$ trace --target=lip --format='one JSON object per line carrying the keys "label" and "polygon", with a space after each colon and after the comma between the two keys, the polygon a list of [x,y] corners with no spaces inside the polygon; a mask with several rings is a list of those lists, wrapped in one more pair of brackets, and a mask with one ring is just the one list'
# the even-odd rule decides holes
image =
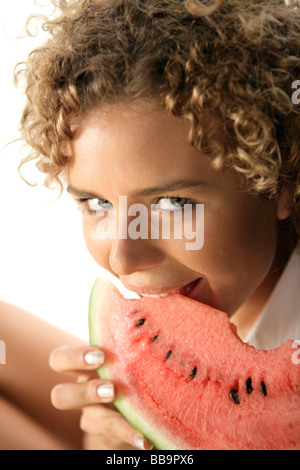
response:
{"label": "lip", "polygon": [[[152,295],[156,295],[167,294],[173,292],[181,291],[182,295],[187,289],[189,294],[192,294],[193,291],[195,286],[193,284],[197,286],[198,282],[201,278],[197,278],[184,284],[182,282],[180,285],[164,287],[159,287],[139,286],[128,284],[122,283],[127,289],[136,293],[140,295],[145,294]],[[190,289],[191,286],[193,289]]]}

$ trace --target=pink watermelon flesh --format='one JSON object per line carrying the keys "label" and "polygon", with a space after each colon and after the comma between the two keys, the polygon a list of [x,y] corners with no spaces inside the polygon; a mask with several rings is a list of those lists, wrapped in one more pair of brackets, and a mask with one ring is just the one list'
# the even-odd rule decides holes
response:
{"label": "pink watermelon flesh", "polygon": [[242,342],[226,314],[179,294],[171,294],[166,297],[157,299],[144,297],[139,300],[126,300],[109,280],[98,278],[91,293],[89,319],[91,344],[102,348],[106,356],[106,364],[98,370],[100,377],[114,381],[118,393],[115,405],[126,418],[150,440],[156,448],[164,450],[207,449],[279,450],[300,449],[300,365],[293,361],[294,354],[293,341],[284,342],[280,347],[269,351],[258,350]]}

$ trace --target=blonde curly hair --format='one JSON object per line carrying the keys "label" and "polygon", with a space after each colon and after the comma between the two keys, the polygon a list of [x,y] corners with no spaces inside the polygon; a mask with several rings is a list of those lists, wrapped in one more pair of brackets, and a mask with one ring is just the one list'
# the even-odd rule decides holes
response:
{"label": "blonde curly hair", "polygon": [[[20,125],[23,140],[32,147],[32,153],[22,160],[20,167],[29,160],[38,159],[37,168],[46,174],[45,185],[49,187],[53,181],[59,182],[68,161],[63,145],[72,138],[72,124],[79,123],[92,108],[126,99],[132,102],[150,102],[154,100],[174,115],[188,118],[191,122],[190,142],[201,151],[211,155],[214,168],[230,167],[243,174],[250,188],[274,198],[287,184],[294,196],[293,223],[300,235],[300,108],[292,102],[293,84],[300,76],[300,9],[285,5],[283,0],[216,0],[213,5],[210,1],[190,0],[53,0],[57,14],[43,22],[43,29],[48,31],[50,38],[43,46],[31,52],[26,63],[16,71],[16,79],[25,76],[27,101]],[[209,112],[222,131],[217,133],[204,124]]]}

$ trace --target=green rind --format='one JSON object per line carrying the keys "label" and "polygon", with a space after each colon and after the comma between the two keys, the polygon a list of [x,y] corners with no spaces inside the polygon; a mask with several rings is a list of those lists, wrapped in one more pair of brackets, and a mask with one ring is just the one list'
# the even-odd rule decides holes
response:
{"label": "green rind", "polygon": [[[128,400],[119,395],[115,400],[114,404],[116,407],[129,422],[139,431],[159,450],[177,450],[176,446],[159,433],[159,431],[153,429],[153,428],[133,407]],[[109,370],[109,366],[103,366],[97,370],[100,378],[109,380],[111,379]]]}
{"label": "green rind", "polygon": [[99,276],[94,283],[91,291],[89,303],[89,315],[88,319],[89,331],[89,338],[90,344],[94,346],[98,346],[99,340],[99,335],[96,329],[97,328],[93,328],[96,323],[98,313],[98,309],[99,299],[101,299],[105,291],[105,287],[107,286],[107,282],[101,278]]}
{"label": "green rind", "polygon": [[[114,404],[124,417],[139,431],[159,450],[179,450],[176,446],[161,433],[146,421],[141,414],[137,412],[135,408],[131,405],[129,400],[124,398],[120,395],[117,395]],[[101,342],[100,333],[95,326],[97,324],[97,320],[101,303],[105,297],[105,293],[110,281],[109,281],[100,277],[96,279],[91,292],[89,304],[89,338],[91,346],[101,347]],[[105,364],[97,370],[98,374],[101,379],[112,380],[112,378],[108,364]]]}

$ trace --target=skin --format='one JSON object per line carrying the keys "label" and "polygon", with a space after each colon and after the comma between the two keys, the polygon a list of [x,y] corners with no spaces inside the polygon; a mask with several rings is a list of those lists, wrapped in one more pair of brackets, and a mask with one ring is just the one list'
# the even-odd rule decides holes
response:
{"label": "skin", "polygon": [[[120,104],[90,112],[81,127],[75,130],[74,137],[68,147],[68,183],[73,197],[79,202],[83,212],[83,233],[88,250],[97,263],[119,278],[125,286],[137,292],[155,293],[181,287],[197,278],[202,278],[198,300],[225,311],[235,324],[241,337],[247,333],[257,318],[279,277],[289,255],[278,227],[278,221],[289,217],[290,209],[285,198],[270,199],[246,190],[245,181],[233,170],[214,171],[211,167],[209,158],[202,155],[188,143],[189,123],[182,119],[169,116],[165,111],[154,107],[142,106],[133,108]],[[128,207],[135,203],[143,203],[150,210],[151,204],[174,201],[165,197],[185,198],[205,206],[205,241],[202,250],[191,251],[184,249],[187,240],[122,239],[117,232],[115,239],[99,240],[95,235],[100,216],[88,214],[85,208],[96,209],[104,198],[110,208],[115,207],[118,221],[119,195],[126,195]],[[82,353],[80,349],[69,348],[52,352],[50,366],[59,372],[81,369],[81,383],[60,385],[52,391],[52,401],[55,406],[64,409],[83,407],[81,426],[85,433],[85,448],[137,448],[134,439],[138,434],[113,407],[98,403],[110,403],[114,397],[98,400],[95,391],[100,379],[92,379],[82,361]],[[196,183],[191,187],[139,195],[135,194],[146,188],[160,187],[182,179]],[[74,188],[97,195],[88,201],[74,192]],[[151,448],[145,439],[143,448]]]}

